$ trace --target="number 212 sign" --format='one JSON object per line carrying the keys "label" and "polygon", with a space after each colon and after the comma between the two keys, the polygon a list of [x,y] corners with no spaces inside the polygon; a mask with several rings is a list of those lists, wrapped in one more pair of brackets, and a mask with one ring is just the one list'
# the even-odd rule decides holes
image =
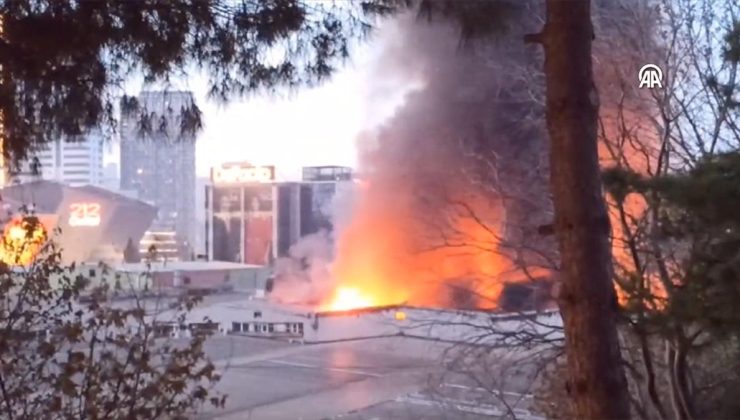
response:
{"label": "number 212 sign", "polygon": [[77,227],[80,226],[96,226],[100,225],[101,219],[101,206],[97,203],[75,203],[70,205],[70,213],[68,222],[69,226]]}

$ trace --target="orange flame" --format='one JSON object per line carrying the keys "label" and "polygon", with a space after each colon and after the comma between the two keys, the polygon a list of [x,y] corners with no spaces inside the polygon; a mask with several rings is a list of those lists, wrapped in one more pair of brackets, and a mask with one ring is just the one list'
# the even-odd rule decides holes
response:
{"label": "orange flame", "polygon": [[12,266],[25,266],[32,263],[41,248],[46,241],[47,237],[47,230],[41,222],[37,221],[32,221],[28,218],[20,218],[13,220],[7,224],[4,230],[2,244],[0,244],[0,261]]}
{"label": "orange flame", "polygon": [[[599,155],[603,167],[623,166],[644,175],[654,171],[657,162],[656,153],[660,140],[649,120],[645,116],[651,111],[647,109],[642,112],[620,109],[611,107],[602,107],[601,116],[604,126],[599,147]],[[612,229],[612,251],[615,267],[627,273],[637,271],[628,241],[630,233],[636,232],[640,229],[638,225],[645,216],[648,206],[644,197],[638,194],[629,194],[619,206],[611,196],[606,197]],[[644,294],[639,297],[647,307],[653,310],[661,310],[665,305],[667,292],[656,273],[642,273],[646,281]],[[615,287],[618,300],[621,305],[625,305],[638,296],[633,296],[633,292],[626,290],[617,283]]]}
{"label": "orange flame", "polygon": [[477,218],[455,216],[455,209],[449,208],[446,233],[454,232],[454,238],[445,237],[446,243],[435,236],[434,227],[420,217],[415,193],[404,191],[405,185],[398,185],[392,192],[393,200],[389,200],[388,181],[364,183],[351,223],[342,231],[337,243],[338,254],[331,271],[338,283],[322,306],[329,309],[342,310],[373,306],[405,304],[439,307],[470,306],[481,308],[494,308],[503,287],[500,275],[511,268],[511,263],[498,252],[498,232],[503,221],[503,213],[500,207],[491,204],[492,200],[468,198],[468,204],[475,210]]}
{"label": "orange flame", "polygon": [[326,310],[335,311],[341,311],[376,306],[372,297],[364,295],[362,293],[359,289],[350,287],[339,287],[335,292],[333,297],[329,304],[327,305]]}

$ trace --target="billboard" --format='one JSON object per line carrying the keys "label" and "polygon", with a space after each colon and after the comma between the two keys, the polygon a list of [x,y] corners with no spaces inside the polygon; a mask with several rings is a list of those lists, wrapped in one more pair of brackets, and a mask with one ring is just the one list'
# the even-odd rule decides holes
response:
{"label": "billboard", "polygon": [[70,227],[93,227],[101,225],[101,207],[100,203],[94,202],[79,202],[70,204],[69,215],[67,223]]}
{"label": "billboard", "polygon": [[273,211],[274,207],[273,198],[273,190],[271,185],[256,185],[244,188],[244,263],[258,265],[266,265],[270,263],[273,244]]}
{"label": "billboard", "polygon": [[236,214],[234,215],[221,215],[213,217],[213,260],[221,261],[239,262],[241,257],[240,237],[241,221]]}
{"label": "billboard", "polygon": [[255,166],[245,163],[237,163],[235,164],[224,164],[220,167],[215,167],[211,169],[211,180],[214,185],[235,184],[264,183],[273,181],[275,177],[275,170],[274,166]]}
{"label": "billboard", "polygon": [[212,255],[215,260],[237,262],[256,265],[265,265],[271,262],[274,243],[273,235],[274,231],[274,214],[275,207],[273,195],[273,185],[269,183],[252,183],[239,186],[217,185],[212,188],[212,227],[213,231],[212,242]]}
{"label": "billboard", "polygon": [[241,212],[241,206],[240,199],[241,201],[242,188],[238,187],[218,187],[213,189],[213,213],[234,213]]}
{"label": "billboard", "polygon": [[271,213],[248,213],[245,219],[245,241],[244,245],[245,253],[244,264],[265,265],[270,264],[273,242],[273,218]]}

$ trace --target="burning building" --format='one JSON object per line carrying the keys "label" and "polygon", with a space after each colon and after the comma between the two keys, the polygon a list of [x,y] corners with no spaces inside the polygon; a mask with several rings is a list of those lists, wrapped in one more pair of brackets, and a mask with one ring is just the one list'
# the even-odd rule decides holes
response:
{"label": "burning building", "polygon": [[[512,11],[518,24],[490,37],[467,39],[462,43],[458,26],[442,17],[419,18],[413,13],[386,23],[378,38],[377,69],[369,71],[369,98],[370,104],[404,91],[392,116],[359,137],[359,166],[364,182],[347,225],[337,236],[336,258],[330,265],[334,286],[325,298],[328,308],[405,303],[427,306],[493,308],[512,310],[552,304],[553,272],[558,269],[559,260],[551,226],[553,218],[549,186],[549,154],[545,120],[542,51],[521,44],[525,34],[541,31],[542,3],[521,0]],[[597,82],[602,98],[600,136],[611,137],[618,147],[601,139],[600,152],[603,165],[624,159],[633,168],[649,167],[651,154],[658,150],[645,134],[645,126],[654,127],[650,112],[625,89],[645,56],[616,45],[626,26],[619,23],[636,18],[623,14],[613,2],[597,1],[594,14],[601,31],[611,35],[595,43]],[[657,13],[652,6],[644,6],[643,14]],[[644,145],[634,149],[638,136]],[[640,203],[633,203],[630,208],[641,209]],[[614,249],[617,259],[625,253]]]}
{"label": "burning building", "polygon": [[[448,22],[421,20],[412,14],[387,23],[377,38],[380,54],[368,80],[371,102],[388,93],[405,92],[392,116],[357,139],[360,151],[358,171],[362,174],[348,217],[335,233],[334,255],[322,271],[314,264],[306,264],[304,277],[320,286],[320,307],[331,309],[406,304],[421,306],[491,309],[499,307],[498,300],[510,283],[529,283],[549,277],[553,243],[537,234],[537,227],[551,222],[547,177],[547,152],[542,105],[532,100],[542,85],[534,78],[541,63],[521,44],[522,34],[537,27],[536,21],[501,37],[496,43],[474,41],[461,49],[458,30]],[[521,301],[522,290],[506,294],[509,307]],[[279,278],[276,282],[276,295],[281,298],[296,286],[281,287]],[[316,287],[308,287],[313,302]]]}

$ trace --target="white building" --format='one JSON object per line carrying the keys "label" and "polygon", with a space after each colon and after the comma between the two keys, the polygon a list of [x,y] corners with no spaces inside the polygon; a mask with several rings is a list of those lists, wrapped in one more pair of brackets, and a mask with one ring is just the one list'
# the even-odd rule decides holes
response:
{"label": "white building", "polygon": [[21,173],[15,176],[15,183],[21,183],[39,180],[46,180],[58,182],[74,187],[88,185],[101,186],[104,180],[103,160],[104,152],[104,136],[98,131],[92,131],[81,138],[73,141],[67,141],[59,139],[46,145],[45,149],[35,152],[22,167]]}
{"label": "white building", "polygon": [[495,313],[484,311],[423,308],[401,305],[380,306],[342,311],[317,311],[314,307],[299,305],[286,305],[259,298],[234,299],[235,293],[221,297],[222,301],[198,306],[184,318],[176,320],[176,311],[151,311],[158,314],[156,320],[163,326],[168,326],[173,337],[183,330],[182,323],[193,325],[208,319],[214,328],[223,333],[262,337],[297,339],[305,343],[314,344],[388,336],[399,336],[450,343],[475,343],[479,345],[509,344],[504,340],[516,340],[513,334],[530,334],[552,340],[563,339],[562,320],[557,310],[510,313]]}

